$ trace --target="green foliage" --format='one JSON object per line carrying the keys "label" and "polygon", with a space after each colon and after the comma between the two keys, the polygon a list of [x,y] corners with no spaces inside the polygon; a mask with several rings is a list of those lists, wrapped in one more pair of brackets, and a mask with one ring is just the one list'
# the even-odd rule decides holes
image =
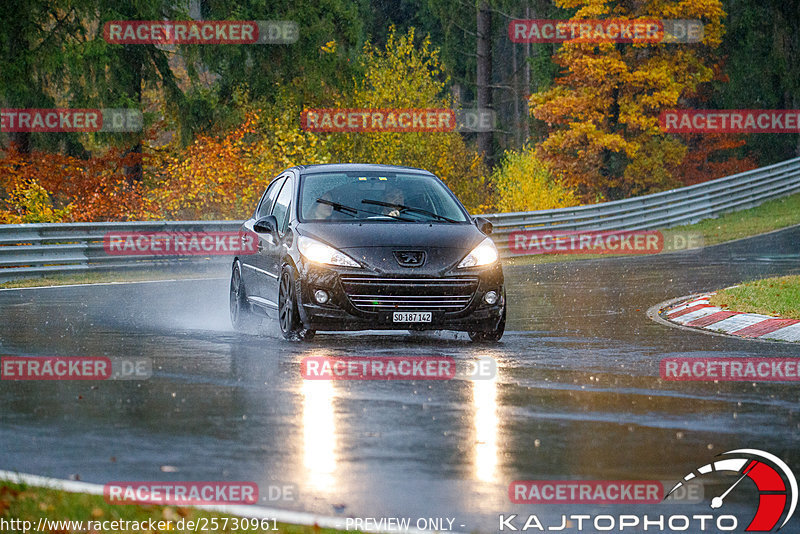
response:
{"label": "green foliage", "polygon": [[289,88],[295,104],[310,106],[324,105],[330,99],[332,91],[345,86],[355,73],[355,64],[360,50],[365,40],[364,21],[369,19],[370,9],[366,0],[330,0],[323,2],[302,1],[292,2],[253,2],[245,0],[205,0],[201,5],[203,18],[209,20],[223,20],[294,21],[299,24],[299,40],[291,44],[239,46],[221,46],[187,45],[182,47],[188,64],[208,69],[215,77],[214,87],[219,95],[218,117],[222,117],[233,105],[234,95],[239,91],[244,91],[268,103],[273,103],[277,87]]}
{"label": "green foliage", "polygon": [[[720,54],[724,59],[724,71],[715,82],[709,107],[725,109],[753,108],[758,109],[800,109],[800,38],[797,3],[780,0],[765,0],[757,2],[746,0],[727,0],[725,4],[728,15],[726,22],[728,30],[721,46]],[[762,166],[800,155],[800,136],[788,134],[758,134],[747,135],[747,145],[739,152],[753,155]]]}

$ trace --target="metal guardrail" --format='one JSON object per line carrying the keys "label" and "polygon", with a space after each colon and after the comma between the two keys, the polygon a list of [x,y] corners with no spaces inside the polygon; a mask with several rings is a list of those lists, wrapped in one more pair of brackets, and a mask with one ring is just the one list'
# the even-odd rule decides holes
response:
{"label": "metal guardrail", "polygon": [[21,278],[59,273],[113,270],[186,265],[187,267],[206,266],[217,263],[229,263],[230,256],[164,256],[142,255],[110,255],[105,251],[103,241],[107,232],[169,232],[173,233],[196,232],[237,231],[242,221],[145,221],[147,222],[52,223],[9,225],[0,225],[0,282]]}
{"label": "metal guardrail", "polygon": [[520,230],[542,230],[555,228],[566,231],[585,230],[597,231],[614,230],[651,230],[691,224],[729,212],[754,207],[764,202],[800,191],[800,157],[779,163],[694,185],[654,194],[598,204],[538,211],[484,215],[494,226],[494,239],[503,256],[508,254],[508,234]]}
{"label": "metal guardrail", "polygon": [[[800,191],[800,157],[772,165],[695,185],[664,192],[600,204],[538,211],[483,215],[494,224],[494,238],[503,256],[508,256],[508,235],[517,230],[540,230],[556,228],[560,230],[642,230],[666,228],[693,223],[731,211],[753,207],[765,201]],[[103,238],[107,232],[207,232],[238,230],[242,221],[148,221],[131,222],[0,225],[0,282],[19,278],[67,272],[96,271],[183,265],[190,266],[221,264],[231,261],[229,256],[195,256],[109,255],[104,251]]]}

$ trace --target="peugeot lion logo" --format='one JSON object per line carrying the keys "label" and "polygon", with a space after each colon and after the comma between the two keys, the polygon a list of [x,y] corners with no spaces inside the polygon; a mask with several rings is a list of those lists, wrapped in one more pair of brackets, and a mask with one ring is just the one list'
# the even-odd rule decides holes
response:
{"label": "peugeot lion logo", "polygon": [[422,251],[394,251],[395,258],[399,265],[405,267],[417,267],[423,265],[425,258],[425,253]]}

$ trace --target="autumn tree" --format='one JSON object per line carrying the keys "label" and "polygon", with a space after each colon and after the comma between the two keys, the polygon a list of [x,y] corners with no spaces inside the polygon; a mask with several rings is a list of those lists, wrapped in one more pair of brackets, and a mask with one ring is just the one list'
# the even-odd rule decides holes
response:
{"label": "autumn tree", "polygon": [[521,151],[507,151],[500,164],[493,170],[492,179],[497,197],[497,209],[501,212],[520,212],[568,207],[577,205],[580,201],[574,191],[564,186],[561,179],[553,173],[549,165],[538,158],[533,147],[527,147]]}
{"label": "autumn tree", "polygon": [[[458,132],[415,133],[376,132],[372,133],[342,133],[324,134],[333,161],[350,162],[369,162],[409,166],[427,169],[441,178],[472,211],[481,212],[491,209],[490,193],[485,179],[486,169],[479,154],[465,142]],[[438,50],[432,45],[429,35],[416,42],[414,27],[402,34],[391,29],[385,48],[366,43],[360,63],[364,75],[355,80],[352,89],[343,92],[336,102],[339,107],[358,108],[451,108],[454,102],[446,90],[449,79],[442,71]]]}
{"label": "autumn tree", "polygon": [[556,0],[560,7],[576,10],[573,19],[700,19],[705,23],[702,44],[635,43],[631,44],[574,42],[564,43],[556,54],[556,60],[564,71],[554,87],[531,96],[532,114],[552,127],[549,134],[539,147],[539,155],[564,176],[567,186],[578,187],[584,201],[608,200],[665,189],[679,185],[674,174],[686,155],[686,146],[680,139],[660,131],[658,119],[661,110],[681,107],[682,99],[693,96],[702,84],[711,82],[715,58],[709,53],[721,43],[723,10],[721,0],[688,0],[681,2],[658,0],[647,2],[600,0]]}
{"label": "autumn tree", "polygon": [[221,135],[204,134],[199,136],[185,148],[174,143],[170,146],[152,147],[147,151],[146,168],[151,187],[145,196],[144,203],[149,216],[183,220],[247,218],[269,181],[285,168],[296,165],[327,162],[329,158],[325,148],[315,134],[301,131],[298,126],[299,108],[277,104],[260,110],[245,110],[245,118],[240,124]]}
{"label": "autumn tree", "polygon": [[137,220],[145,217],[142,200],[143,184],[129,185],[124,170],[135,162],[134,156],[124,154],[122,149],[111,149],[101,156],[85,159],[63,154],[55,154],[35,149],[29,152],[22,152],[13,144],[0,160],[0,198],[4,199],[0,204],[0,220],[7,222],[74,222]]}

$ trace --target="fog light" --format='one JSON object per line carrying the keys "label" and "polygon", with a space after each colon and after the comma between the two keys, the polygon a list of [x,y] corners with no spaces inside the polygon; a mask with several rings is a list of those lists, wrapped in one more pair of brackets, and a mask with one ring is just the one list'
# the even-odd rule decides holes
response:
{"label": "fog light", "polygon": [[320,304],[324,304],[328,302],[329,300],[329,296],[327,292],[323,290],[319,289],[314,292],[314,297],[316,301]]}
{"label": "fog light", "polygon": [[494,291],[488,291],[483,297],[485,302],[490,305],[494,305],[498,300],[498,294]]}

